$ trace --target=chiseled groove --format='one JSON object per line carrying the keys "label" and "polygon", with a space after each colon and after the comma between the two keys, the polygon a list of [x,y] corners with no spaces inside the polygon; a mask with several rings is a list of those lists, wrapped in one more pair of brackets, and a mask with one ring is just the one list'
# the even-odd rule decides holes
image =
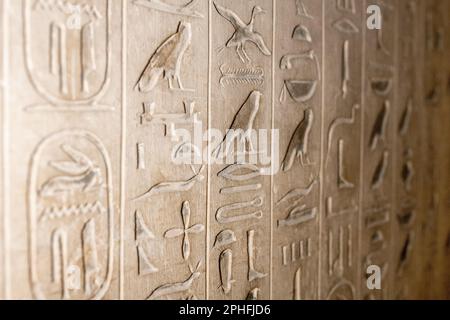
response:
{"label": "chiseled groove", "polygon": [[361,261],[362,245],[363,216],[364,214],[363,210],[364,200],[363,194],[364,192],[364,157],[365,141],[364,137],[365,123],[365,107],[366,99],[365,95],[366,89],[366,67],[367,63],[366,48],[366,34],[367,30],[365,24],[365,9],[367,6],[367,0],[364,0],[363,7],[361,11],[362,27],[361,47],[362,51],[361,68],[361,111],[360,148],[360,161],[359,198],[359,208],[358,212],[359,216],[358,231],[358,251],[357,255],[358,259],[357,268],[357,273],[356,294],[358,299],[362,299],[361,293],[362,269]]}
{"label": "chiseled groove", "polygon": [[271,149],[271,154],[272,158],[271,163],[270,190],[270,245],[269,249],[270,251],[269,255],[270,259],[269,266],[269,297],[272,301],[273,297],[273,249],[274,227],[274,222],[273,224],[274,216],[273,212],[274,206],[274,199],[273,195],[274,183],[274,159],[273,161],[274,153],[274,143],[279,143],[274,141],[273,131],[275,128],[275,86],[276,58],[276,15],[277,11],[276,8],[277,4],[276,0],[273,0],[272,4],[273,12],[272,22],[273,26],[272,35],[272,87],[271,120],[272,136]]}
{"label": "chiseled groove", "polygon": [[321,114],[320,149],[320,174],[319,207],[320,217],[319,221],[318,252],[318,268],[317,289],[318,299],[322,298],[321,293],[322,295],[321,285],[322,287],[321,271],[322,265],[321,261],[322,257],[322,234],[324,214],[323,206],[324,188],[324,169],[323,156],[325,148],[324,137],[325,128],[324,123],[325,117],[324,113],[325,97],[325,85],[326,81],[325,76],[325,70],[324,66],[325,60],[325,40],[326,34],[325,30],[326,26],[325,21],[326,15],[325,4],[325,0],[322,0],[322,4],[321,8],[322,12],[322,25],[321,23],[322,31],[322,44],[321,53],[322,73],[321,110]]}
{"label": "chiseled groove", "polygon": [[[392,206],[394,209],[391,213],[391,215],[395,215],[399,200],[397,198],[397,168],[397,141],[398,143],[397,134],[397,112],[393,112],[393,120],[392,131],[393,139],[392,143],[393,145],[392,150],[394,150],[392,158],[392,169],[393,175],[391,183],[392,193],[391,192],[392,200]],[[394,55],[394,79],[393,100],[393,105],[398,105],[399,99],[399,58],[398,60],[399,50],[398,41],[394,41],[394,49],[393,47]],[[391,245],[390,256],[390,265],[395,265],[395,260],[396,244],[398,240],[394,238],[396,233],[396,219],[392,216],[390,228],[391,236],[394,240]],[[399,31],[399,14],[400,0],[397,0],[395,4],[394,33],[394,39],[398,39]],[[396,269],[391,269],[390,283],[388,283],[388,299],[394,299],[394,287],[395,275],[393,271],[391,271]]]}
{"label": "chiseled groove", "polygon": [[119,299],[121,300],[125,299],[124,294],[124,283],[125,279],[124,274],[125,269],[124,268],[124,234],[125,212],[126,206],[125,202],[126,196],[126,171],[127,141],[126,137],[127,119],[127,107],[126,109],[127,101],[127,59],[127,0],[122,0],[122,78],[122,98],[121,115],[122,119],[121,124],[121,178],[120,199],[121,203],[120,218],[120,235],[119,280]]}
{"label": "chiseled groove", "polygon": [[[420,151],[419,164],[420,170],[418,173],[418,181],[417,183],[420,194],[418,201],[418,209],[419,215],[416,229],[417,231],[417,243],[422,243],[422,235],[420,232],[420,227],[423,221],[426,204],[426,193],[421,190],[425,183],[426,153],[426,133],[425,129],[426,123],[425,113],[423,108],[418,108],[417,112],[419,113],[418,117],[419,139]],[[423,100],[425,100],[423,86],[424,88],[425,65],[424,61],[425,57],[425,44],[421,41],[425,40],[419,40],[418,47],[419,48],[418,55],[417,80],[418,78],[418,94],[416,98],[420,105]],[[419,7],[418,14],[418,28],[417,39],[425,39],[425,2],[420,0],[418,2]],[[422,247],[419,246],[416,250],[418,250],[418,254],[415,255],[416,259],[415,264],[418,272],[422,273]],[[419,299],[423,298],[423,292],[418,293],[422,288],[422,280],[417,277],[414,289],[415,293],[414,299]]]}
{"label": "chiseled groove", "polygon": [[[207,175],[206,213],[206,230],[205,234],[206,240],[205,252],[206,256],[205,273],[205,299],[209,301],[210,271],[209,261],[210,253],[210,216],[211,212],[210,208],[211,202],[211,171],[210,162],[211,147],[208,142],[207,149],[208,158]],[[211,106],[212,84],[212,0],[208,1],[208,77],[207,84],[208,88],[207,107],[207,112],[208,134],[210,136],[211,120]],[[211,141],[211,137],[208,136],[208,141]]]}

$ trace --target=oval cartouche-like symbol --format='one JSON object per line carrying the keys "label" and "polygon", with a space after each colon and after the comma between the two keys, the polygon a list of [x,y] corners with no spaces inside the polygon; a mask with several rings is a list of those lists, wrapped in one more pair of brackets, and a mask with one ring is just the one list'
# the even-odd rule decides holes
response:
{"label": "oval cartouche-like symbol", "polygon": [[285,82],[286,87],[290,95],[295,101],[301,103],[306,102],[312,99],[317,89],[318,82],[315,80],[289,80]]}
{"label": "oval cartouche-like symbol", "polygon": [[344,279],[339,281],[336,285],[331,288],[328,294],[326,299],[329,300],[353,300],[355,297],[355,288],[353,284],[347,280]]}
{"label": "oval cartouche-like symbol", "polygon": [[350,20],[348,19],[343,19],[339,20],[333,24],[334,28],[341,32],[345,33],[350,34],[358,33],[359,31],[358,27]]}
{"label": "oval cartouche-like symbol", "polygon": [[312,37],[309,30],[306,26],[302,25],[297,25],[294,30],[293,33],[292,37],[294,40],[303,41],[310,43],[312,42]]}
{"label": "oval cartouche-like symbol", "polygon": [[379,96],[385,96],[389,94],[391,92],[393,85],[392,79],[388,78],[373,78],[371,82],[371,87],[374,92]]}
{"label": "oval cartouche-like symbol", "polygon": [[[112,46],[111,33],[113,0],[94,0],[85,5],[73,5],[68,1],[44,1],[24,0],[23,11],[23,30],[25,67],[33,89],[45,100],[47,105],[37,106],[32,106],[26,109],[77,110],[97,110],[114,109],[110,106],[101,106],[98,102],[104,95],[108,89],[111,78],[112,64]],[[71,21],[70,17],[75,15],[77,7],[83,17],[83,24],[79,21]],[[75,65],[72,60],[74,52],[70,51],[78,49],[81,56]],[[75,42],[68,46],[69,41],[75,41],[70,35],[76,27],[79,36]],[[49,41],[49,46],[42,45],[44,41]]]}
{"label": "oval cartouche-like symbol", "polygon": [[227,229],[228,230],[224,230],[217,235],[216,238],[214,245],[215,248],[223,247],[234,243],[237,241],[234,231]]}
{"label": "oval cartouche-like symbol", "polygon": [[397,214],[397,220],[400,226],[405,227],[407,227],[411,225],[415,218],[415,210],[411,208],[409,208]]}
{"label": "oval cartouche-like symbol", "polygon": [[253,179],[261,176],[261,169],[255,165],[249,164],[234,164],[229,166],[222,171],[218,173],[218,176],[232,181],[244,181]]}
{"label": "oval cartouche-like symbol", "polygon": [[[103,298],[109,288],[112,279],[114,244],[114,210],[112,169],[107,150],[96,136],[86,131],[76,130],[59,132],[48,137],[36,148],[31,161],[28,190],[28,217],[30,277],[32,292],[36,299],[73,299],[82,300]],[[82,270],[82,272],[68,272],[71,270]]]}

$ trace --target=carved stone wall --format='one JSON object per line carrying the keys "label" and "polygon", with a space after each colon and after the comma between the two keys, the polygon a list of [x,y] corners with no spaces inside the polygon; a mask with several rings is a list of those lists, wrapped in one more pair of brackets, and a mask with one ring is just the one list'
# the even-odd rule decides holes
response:
{"label": "carved stone wall", "polygon": [[[0,232],[0,299],[450,299],[450,61],[450,2],[443,0],[200,0],[191,2],[179,0],[1,0],[0,5],[2,20],[0,36],[1,111]],[[382,268],[381,291],[367,288],[367,267],[374,265]],[[382,28],[374,31],[367,27],[369,5],[381,8]],[[253,134],[234,136],[231,129]]]}

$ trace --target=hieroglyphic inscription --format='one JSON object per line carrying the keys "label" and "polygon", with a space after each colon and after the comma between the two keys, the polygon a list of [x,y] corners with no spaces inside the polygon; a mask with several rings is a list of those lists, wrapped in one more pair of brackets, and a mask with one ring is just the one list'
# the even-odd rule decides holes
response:
{"label": "hieroglyphic inscription", "polygon": [[[449,3],[444,0],[256,0],[252,1],[224,0],[3,0],[0,4],[0,81],[1,165],[0,182],[0,298],[73,299],[269,299],[442,298],[446,295],[450,241],[448,210],[449,196],[448,100],[449,91]],[[374,31],[366,27],[367,7],[374,4],[381,8],[382,28]],[[372,264],[382,268],[381,290],[368,290],[366,268]]]}
{"label": "hieroglyphic inscription", "polygon": [[[126,268],[125,275],[126,279],[124,299],[152,299],[206,298],[205,261],[206,206],[205,202],[207,169],[204,163],[193,164],[187,161],[198,146],[178,134],[182,129],[193,135],[196,126],[207,123],[207,84],[202,79],[208,78],[208,65],[197,66],[197,58],[206,61],[208,56],[208,43],[207,28],[208,4],[204,1],[195,1],[188,4],[182,4],[164,0],[142,0],[126,2],[126,32],[127,41],[125,49],[128,56],[126,67],[126,116],[127,154],[138,153],[137,167],[126,166],[126,195],[124,237],[129,239],[135,229],[133,213],[137,211],[141,213],[141,222],[154,234],[154,239],[143,240],[137,250],[124,242],[124,261],[135,261],[139,264],[134,268]],[[152,28],[152,24],[160,24],[161,28]]]}
{"label": "hieroglyphic inscription", "polygon": [[[318,271],[319,219],[321,209],[319,205],[321,146],[320,148],[322,103],[322,45],[323,1],[300,0],[300,1],[276,1],[276,16],[277,26],[275,36],[276,40],[275,61],[275,111],[274,118],[275,128],[280,130],[280,170],[274,178],[273,192],[274,210],[273,222],[274,226],[273,253],[274,265],[273,282],[273,299],[312,299],[317,298],[319,275]],[[302,233],[303,242],[294,243]]]}
{"label": "hieroglyphic inscription", "polygon": [[[359,219],[361,131],[362,131],[361,62],[362,51],[360,45],[363,35],[362,30],[365,26],[365,21],[361,19],[362,13],[366,11],[364,5],[359,1],[331,1],[325,16],[324,26],[325,30],[325,49],[324,81],[335,85],[325,86],[324,101],[326,108],[324,116],[324,133],[325,154],[323,158],[323,183],[322,207],[325,214],[321,214],[322,232],[325,236],[321,238],[322,257],[320,297],[324,299],[337,294],[334,292],[339,284],[345,282],[350,287],[355,288],[358,282],[357,275],[359,270],[357,265],[358,257],[357,234]],[[347,293],[346,298],[350,298]]]}
{"label": "hieroglyphic inscription", "polygon": [[39,94],[42,100],[26,106],[27,110],[72,111],[83,110],[90,111],[110,109],[117,107],[101,101],[104,95],[109,91],[113,77],[113,71],[117,73],[118,69],[112,65],[114,44],[111,38],[111,31],[114,7],[110,0],[95,1],[90,4],[85,4],[75,1],[26,0],[23,4],[23,32],[26,70],[31,84],[35,92]]}
{"label": "hieroglyphic inscription", "polygon": [[[364,121],[363,150],[362,163],[363,171],[361,191],[362,195],[361,213],[361,231],[363,235],[361,239],[361,272],[359,281],[362,299],[384,299],[389,298],[394,268],[392,258],[388,253],[392,251],[393,236],[392,231],[394,199],[394,182],[397,178],[394,168],[396,156],[393,151],[396,147],[398,132],[392,105],[397,101],[396,85],[398,68],[396,54],[398,49],[397,34],[397,1],[393,2],[380,1],[378,4],[382,10],[383,25],[381,30],[366,30],[364,38],[364,49],[366,53],[364,57],[364,90],[363,94],[365,115]],[[372,264],[380,266],[382,270],[382,290],[372,291],[367,288],[366,279],[367,281],[366,270]]]}
{"label": "hieroglyphic inscription", "polygon": [[270,299],[270,277],[268,265],[270,252],[270,239],[265,236],[271,227],[270,167],[270,145],[263,146],[259,137],[252,134],[251,130],[268,130],[266,138],[270,140],[270,136],[272,108],[272,90],[271,86],[273,49],[272,40],[273,24],[272,13],[273,1],[263,0],[251,3],[234,0],[230,1],[217,0],[212,2],[211,11],[212,18],[211,25],[211,127],[223,131],[223,139],[213,142],[210,149],[214,164],[210,168],[210,234],[210,246],[209,266],[210,278],[208,294],[211,299]]}
{"label": "hieroglyphic inscription", "polygon": [[[434,1],[427,1],[420,6],[423,17],[421,21],[423,30],[422,35],[424,41],[422,55],[423,78],[422,87],[424,91],[419,103],[423,109],[421,118],[424,119],[424,134],[425,144],[421,151],[422,155],[423,184],[427,186],[423,193],[422,215],[420,219],[422,228],[419,240],[421,244],[420,253],[422,263],[423,277],[437,279],[445,274],[446,264],[442,264],[442,260],[447,254],[446,245],[448,232],[448,219],[441,217],[448,217],[448,208],[445,208],[445,195],[448,191],[448,179],[442,174],[448,174],[447,153],[448,148],[442,147],[433,147],[433,144],[446,139],[446,126],[440,125],[448,116],[448,103],[445,98],[445,88],[448,75],[447,62],[445,50],[448,46],[448,2]],[[422,281],[420,289],[424,293],[422,297],[427,299],[435,298],[443,293],[446,289],[447,282],[441,283],[433,289],[430,281]],[[438,267],[433,269],[433,265]],[[444,224],[443,219],[447,220]]]}

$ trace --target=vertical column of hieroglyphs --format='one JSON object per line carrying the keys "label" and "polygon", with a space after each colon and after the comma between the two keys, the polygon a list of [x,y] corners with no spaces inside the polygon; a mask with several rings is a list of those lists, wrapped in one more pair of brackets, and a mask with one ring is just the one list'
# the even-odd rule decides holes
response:
{"label": "vertical column of hieroglyphs", "polygon": [[443,2],[435,1],[425,1],[425,66],[424,81],[425,93],[423,105],[425,118],[425,135],[426,143],[424,163],[425,177],[424,175],[425,210],[422,228],[423,236],[422,252],[423,266],[422,273],[424,298],[436,298],[440,287],[438,278],[440,268],[439,264],[439,232],[441,228],[442,218],[440,208],[442,208],[443,196],[441,188],[444,175],[440,168],[439,162],[443,155],[443,148],[439,144],[443,142],[447,143],[443,121],[444,96],[446,88],[445,69],[443,64],[445,60],[444,46],[445,36],[444,22],[446,18]]}
{"label": "vertical column of hieroglyphs", "polygon": [[361,135],[361,91],[362,37],[364,25],[362,23],[363,11],[362,2],[351,0],[326,1],[328,6],[325,17],[324,80],[326,84],[324,100],[324,145],[323,168],[323,204],[324,208],[321,218],[322,237],[321,242],[322,251],[321,262],[321,297],[331,299],[341,298],[356,299],[359,269],[358,242],[359,214]]}
{"label": "vertical column of hieroglyphs", "polygon": [[426,263],[422,256],[425,249],[424,240],[426,235],[425,226],[428,215],[428,205],[427,201],[428,193],[428,189],[426,185],[427,163],[428,136],[427,131],[427,111],[424,102],[426,91],[425,85],[426,81],[425,76],[427,72],[425,68],[426,64],[425,58],[426,52],[426,1],[420,0],[417,4],[417,23],[418,32],[417,36],[418,42],[418,61],[414,64],[418,71],[417,90],[418,99],[420,107],[417,108],[418,117],[417,124],[419,127],[415,129],[415,134],[417,134],[419,139],[419,150],[420,158],[416,160],[420,163],[420,167],[415,174],[418,186],[419,194],[417,201],[416,210],[417,214],[416,217],[417,231],[415,239],[415,249],[417,253],[411,257],[414,261],[416,272],[415,297],[422,299],[425,295],[423,284],[426,280],[423,274],[423,270]]}
{"label": "vertical column of hieroglyphs", "polygon": [[14,267],[8,278],[13,298],[62,299],[118,299],[118,253],[120,161],[121,70],[120,65],[121,39],[120,32],[112,36],[112,29],[121,30],[120,2],[108,0],[80,1],[25,0],[9,2],[11,21],[10,64],[15,66],[8,83],[10,87],[8,108],[10,113],[8,126],[9,142],[8,161],[10,165],[8,184],[11,206],[4,211],[9,217],[10,268]]}
{"label": "vertical column of hieroglyphs", "polygon": [[318,286],[319,244],[319,205],[321,146],[322,88],[322,1],[300,0],[277,1],[276,13],[275,54],[274,128],[279,131],[277,143],[279,159],[273,186],[273,204],[274,208],[273,225],[274,236],[272,249],[273,291],[273,299],[317,299]]}
{"label": "vertical column of hieroglyphs", "polygon": [[393,246],[393,253],[394,257],[391,271],[395,276],[392,298],[405,299],[414,297],[418,278],[417,258],[420,252],[418,248],[418,229],[422,206],[420,202],[421,198],[420,180],[422,163],[421,146],[422,109],[421,104],[420,76],[421,44],[420,4],[417,0],[400,0],[398,9],[403,18],[398,20],[397,28],[399,35],[399,39],[397,55],[398,62],[397,105],[394,110],[396,122],[394,128],[397,139],[395,151],[396,155],[394,167],[396,204],[392,213],[395,242]]}
{"label": "vertical column of hieroglyphs", "polygon": [[[434,293],[434,298],[442,297],[448,288],[443,286],[446,284],[437,279],[443,279],[445,272],[445,266],[447,234],[447,228],[445,222],[448,216],[448,210],[446,204],[445,193],[446,180],[448,172],[446,166],[446,149],[443,145],[448,144],[448,138],[447,134],[448,130],[447,119],[448,106],[446,104],[446,96],[448,76],[446,67],[448,59],[445,51],[449,38],[447,34],[448,16],[448,2],[444,1],[435,1],[435,5],[428,17],[429,21],[429,26],[427,38],[430,42],[430,49],[426,59],[430,59],[427,69],[430,73],[426,79],[427,83],[427,89],[426,104],[430,111],[432,126],[432,138],[435,143],[434,152],[435,152],[434,169],[435,175],[434,179],[436,188],[434,199],[435,199],[436,224],[435,245],[436,255],[432,260],[433,277],[433,282],[440,283],[437,287],[433,286],[429,287],[430,292]],[[431,40],[435,44],[431,45]]]}
{"label": "vertical column of hieroglyphs", "polygon": [[[394,218],[394,197],[393,181],[396,177],[393,168],[393,160],[395,156],[395,123],[394,118],[395,102],[395,81],[397,69],[395,63],[396,23],[397,1],[378,1],[372,2],[366,1],[365,8],[375,3],[381,10],[382,22],[381,29],[365,30],[364,43],[365,61],[363,79],[364,136],[362,161],[364,166],[362,192],[362,221],[359,232],[361,232],[361,254],[360,261],[362,265],[361,284],[361,298],[368,299],[388,298],[390,274],[394,267],[390,260],[390,254],[392,241],[391,224]],[[382,290],[369,290],[366,279],[366,270],[370,265],[375,265],[381,268],[382,277],[381,282]]]}
{"label": "vertical column of hieroglyphs", "polygon": [[196,157],[202,150],[202,136],[206,126],[207,115],[208,41],[208,1],[202,1],[183,6],[164,1],[127,1],[127,79],[126,83],[127,101],[127,171],[124,241],[124,299],[205,299],[206,275],[205,271],[206,257],[206,183],[207,169],[201,158]]}
{"label": "vertical column of hieroglyphs", "polygon": [[211,9],[211,46],[212,50],[211,71],[211,128],[220,131],[210,134],[213,138],[211,142],[210,203],[209,281],[209,297],[213,299],[268,299],[270,295],[270,284],[271,200],[270,183],[271,159],[270,154],[272,102],[272,76],[273,0],[247,1],[232,0],[234,1],[214,0]]}

